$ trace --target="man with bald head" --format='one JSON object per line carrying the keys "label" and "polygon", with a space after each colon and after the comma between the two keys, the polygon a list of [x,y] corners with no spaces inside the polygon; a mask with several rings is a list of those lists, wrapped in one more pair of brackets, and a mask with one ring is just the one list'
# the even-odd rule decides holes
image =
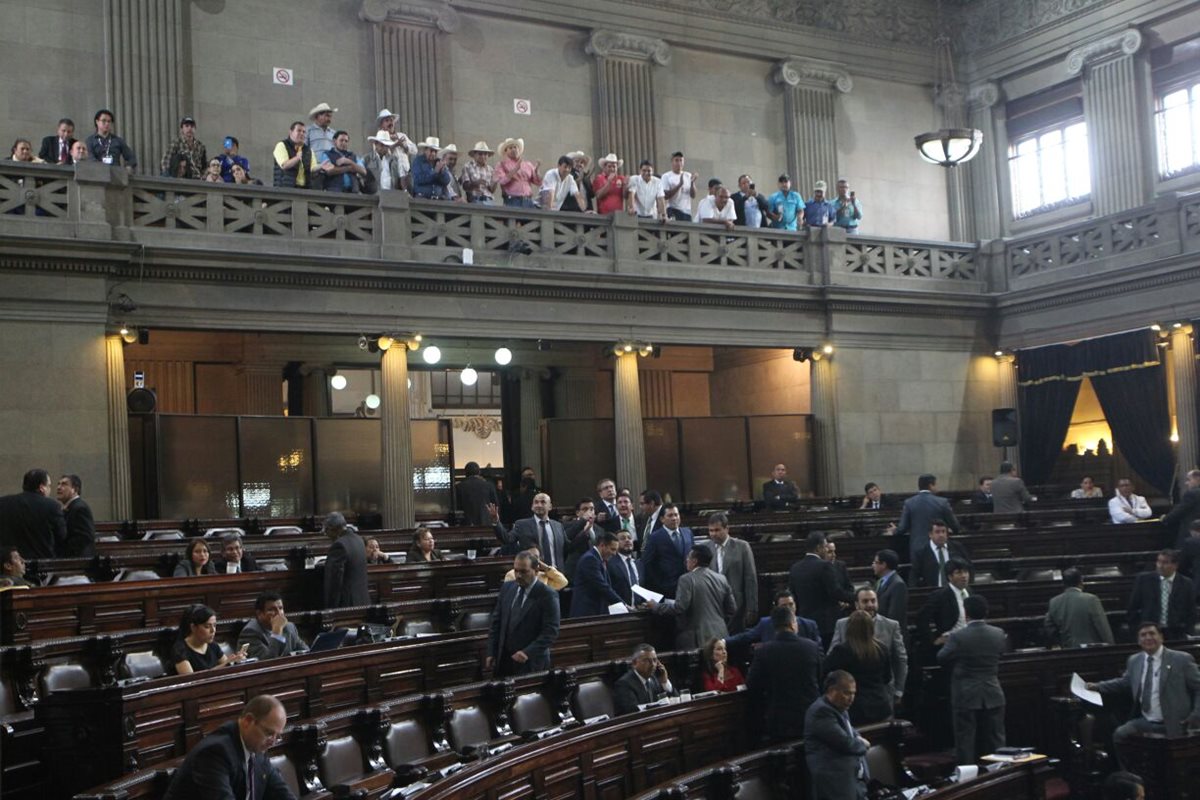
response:
{"label": "man with bald head", "polygon": [[337,608],[370,605],[370,598],[367,579],[366,545],[359,535],[348,527],[345,517],[340,512],[331,512],[326,519],[322,529],[332,542],[324,566],[324,608]]}
{"label": "man with bald head", "polygon": [[489,508],[495,534],[504,545],[506,550],[515,549],[519,551],[534,547],[538,548],[545,563],[561,571],[565,566],[565,533],[562,523],[548,518],[553,502],[548,494],[541,492],[534,496],[532,503],[532,517],[518,520],[511,529],[506,529],[494,508]]}
{"label": "man with bald head", "polygon": [[774,465],[772,471],[772,479],[764,483],[762,488],[763,498],[768,508],[785,508],[799,499],[799,490],[795,483],[787,479],[787,470],[786,465],[781,463]]}
{"label": "man with bald head", "polygon": [[285,709],[278,699],[270,695],[260,695],[247,702],[237,719],[225,723],[203,739],[188,755],[175,773],[163,800],[296,800],[294,796],[275,767],[271,764],[266,751],[281,737],[287,722]]}

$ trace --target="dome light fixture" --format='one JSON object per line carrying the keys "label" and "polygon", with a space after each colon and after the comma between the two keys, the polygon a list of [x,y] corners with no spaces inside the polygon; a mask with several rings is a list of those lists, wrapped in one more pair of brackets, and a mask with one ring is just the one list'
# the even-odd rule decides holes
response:
{"label": "dome light fixture", "polygon": [[379,408],[381,404],[381,398],[373,392],[372,394],[368,394],[364,400],[364,404],[368,409],[375,410]]}
{"label": "dome light fixture", "polygon": [[377,345],[381,351],[387,351],[393,345],[394,341],[393,337],[386,335],[380,335],[377,340]]}
{"label": "dome light fixture", "polygon": [[330,384],[333,389],[340,391],[345,389],[348,383],[347,379],[344,375],[336,374],[330,378]]}
{"label": "dome light fixture", "polygon": [[472,386],[476,384],[478,379],[478,373],[474,368],[469,365],[460,372],[460,380],[464,386]]}
{"label": "dome light fixture", "polygon": [[441,350],[435,345],[430,345],[422,349],[422,356],[425,362],[430,365],[437,364],[441,359]]}
{"label": "dome light fixture", "polygon": [[500,346],[495,352],[494,357],[497,364],[501,366],[505,366],[511,363],[513,356],[512,352],[508,347]]}

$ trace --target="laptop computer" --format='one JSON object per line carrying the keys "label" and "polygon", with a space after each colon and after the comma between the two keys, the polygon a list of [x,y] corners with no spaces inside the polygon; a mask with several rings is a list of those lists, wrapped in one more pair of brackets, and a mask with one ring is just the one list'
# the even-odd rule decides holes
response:
{"label": "laptop computer", "polygon": [[347,629],[336,629],[336,630],[325,632],[318,635],[312,643],[309,649],[310,653],[335,649],[341,647],[350,631]]}

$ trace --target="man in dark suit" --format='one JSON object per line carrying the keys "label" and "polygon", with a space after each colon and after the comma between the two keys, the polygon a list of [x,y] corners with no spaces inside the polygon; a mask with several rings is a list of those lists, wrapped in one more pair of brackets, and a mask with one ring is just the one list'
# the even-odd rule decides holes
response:
{"label": "man in dark suit", "polygon": [[647,644],[640,644],[634,650],[630,669],[616,681],[613,687],[613,700],[615,714],[620,715],[636,712],[639,705],[645,705],[674,694],[674,688],[671,683],[665,666],[659,662],[654,646]]}
{"label": "man in dark suit", "polygon": [[15,546],[26,560],[53,558],[65,552],[66,538],[66,525],[61,505],[49,497],[51,484],[49,473],[43,469],[32,469],[23,476],[22,493],[0,497],[0,545]]}
{"label": "man in dark suit", "polygon": [[931,524],[927,545],[917,553],[912,563],[910,578],[914,587],[930,586],[937,587],[945,586],[945,564],[952,559],[958,559],[970,565],[970,560],[966,551],[958,542],[950,540],[949,530],[942,520],[933,520]]}
{"label": "man in dark suit", "polygon": [[1011,514],[1021,512],[1032,499],[1023,481],[1017,474],[1014,464],[1006,461],[999,465],[999,474],[992,482],[991,490],[992,495],[993,511],[999,514],[1006,513]]}
{"label": "man in dark suit", "polygon": [[81,480],[78,475],[68,474],[60,477],[57,485],[56,496],[64,511],[67,537],[63,556],[71,558],[89,558],[95,555],[95,525],[93,515],[89,505],[80,497],[81,489]]}
{"label": "man in dark suit", "polygon": [[480,467],[477,462],[471,461],[465,465],[465,478],[455,486],[458,507],[464,514],[465,525],[478,526],[490,524],[488,505],[500,505],[495,485],[489,480],[482,477]]}
{"label": "man in dark suit", "polygon": [[993,478],[989,476],[980,477],[976,491],[972,494],[971,501],[972,511],[989,511],[993,510],[993,497],[992,490]]}
{"label": "man in dark suit", "polygon": [[33,587],[33,584],[25,576],[26,564],[18,549],[12,546],[6,545],[0,547],[0,577],[7,581],[0,586]]}
{"label": "man in dark suit", "polygon": [[1179,572],[1195,580],[1196,565],[1200,560],[1200,518],[1191,522],[1187,532],[1187,536],[1180,546],[1180,559]]}
{"label": "man in dark suit", "polygon": [[68,118],[59,119],[56,134],[44,137],[41,144],[38,157],[49,164],[70,164],[74,163],[70,153],[72,147],[77,140],[73,137],[74,129],[74,122]]}
{"label": "man in dark suit", "polygon": [[247,656],[260,660],[307,652],[309,648],[300,637],[295,625],[286,619],[282,596],[272,590],[260,594],[255,601],[255,618],[251,620],[243,627],[238,636],[238,647],[247,646]]}
{"label": "man in dark suit", "polygon": [[365,543],[357,533],[348,529],[344,516],[338,512],[333,512],[327,516],[324,525],[325,533],[333,542],[329,549],[324,566],[324,608],[335,608],[370,605],[370,598],[368,585]]}
{"label": "man in dark suit", "polygon": [[617,535],[607,531],[600,531],[595,545],[590,547],[578,561],[572,581],[573,591],[570,606],[570,617],[602,615],[608,614],[609,607],[614,604],[629,605],[613,587],[606,564],[616,555],[618,548]]}
{"label": "man in dark suit", "polygon": [[974,764],[980,756],[992,753],[1005,745],[1004,715],[1006,700],[998,678],[999,661],[1007,646],[1007,638],[1003,630],[987,623],[988,605],[982,596],[969,596],[964,602],[968,624],[950,635],[937,657],[939,664],[952,667],[951,694],[952,717],[958,764]]}
{"label": "man in dark suit", "polygon": [[868,771],[865,757],[871,743],[856,733],[849,719],[848,711],[856,696],[856,682],[852,674],[843,670],[833,670],[825,678],[823,696],[816,699],[806,710],[804,728],[804,748],[809,777],[809,792],[804,796],[810,800],[866,800]]}
{"label": "man in dark suit", "polygon": [[608,560],[606,564],[611,586],[625,604],[632,606],[638,604],[638,598],[632,593],[632,586],[641,584],[641,569],[634,550],[634,544],[631,532],[627,530],[622,530],[617,535],[618,546],[616,555]]}
{"label": "man in dark suit", "polygon": [[907,630],[908,586],[898,572],[899,560],[898,554],[894,550],[884,549],[876,554],[872,563],[872,568],[876,577],[875,590],[878,597],[878,614],[896,621],[901,625],[902,632]]}
{"label": "man in dark suit", "polygon": [[642,570],[645,588],[658,592],[669,598],[675,597],[678,580],[686,571],[686,559],[695,542],[690,528],[680,527],[680,515],[678,507],[672,503],[663,506],[661,517],[662,525],[652,533],[643,546],[642,557]]}
{"label": "man in dark suit", "polygon": [[551,664],[550,648],[558,638],[560,626],[560,609],[557,593],[535,578],[533,559],[528,553],[521,552],[514,559],[513,569],[515,580],[502,584],[492,618],[484,670],[493,671],[496,678],[548,670]]}
{"label": "man in dark suit", "polygon": [[1050,643],[1065,648],[1071,648],[1100,643],[1113,644],[1114,640],[1110,625],[1101,602],[1097,596],[1083,591],[1082,573],[1076,568],[1069,568],[1062,573],[1064,589],[1061,594],[1051,599],[1044,621],[1044,628]]}
{"label": "man in dark suit", "polygon": [[840,584],[834,566],[825,559],[826,537],[822,532],[812,532],[806,538],[806,554],[789,569],[789,587],[796,600],[797,614],[815,620],[824,642],[831,641],[836,621],[842,609],[854,601],[853,591],[844,589]]}
{"label": "man in dark suit", "polygon": [[618,496],[615,481],[610,478],[603,478],[597,484],[596,490],[597,494],[593,501],[596,523],[601,529],[615,533],[621,529],[621,525],[617,507]]}
{"label": "man in dark suit", "polygon": [[860,510],[873,511],[878,511],[887,510],[894,507],[894,502],[882,492],[881,486],[874,482],[868,482],[864,488],[864,496],[859,508]]}
{"label": "man in dark suit", "polygon": [[749,543],[730,535],[728,514],[724,512],[715,512],[708,517],[707,525],[710,544],[714,556],[712,568],[726,578],[732,590],[737,606],[737,612],[729,623],[729,633],[735,633],[754,623],[758,618],[758,581],[753,552]]}
{"label": "man in dark suit", "polygon": [[582,498],[577,503],[575,510],[575,519],[564,526],[566,559],[563,571],[569,580],[574,581],[575,568],[581,557],[598,542],[598,534],[604,530],[595,522],[595,506],[592,498]]}
{"label": "man in dark suit", "polygon": [[220,575],[262,571],[252,555],[244,550],[242,536],[236,532],[230,532],[222,535],[222,555],[213,559],[214,571]]}
{"label": "man in dark suit", "polygon": [[1194,584],[1185,576],[1178,573],[1179,551],[1169,549],[1160,551],[1156,558],[1156,571],[1140,573],[1135,580],[1128,610],[1128,621],[1131,628],[1135,628],[1143,622],[1155,622],[1162,628],[1165,636],[1169,639],[1181,638],[1192,631],[1196,621],[1197,610]]}
{"label": "man in dark suit", "polygon": [[663,499],[660,493],[655,490],[647,489],[641,493],[639,500],[640,508],[640,513],[638,517],[638,528],[639,534],[635,539],[635,548],[640,552],[644,551],[645,543],[653,531],[662,525],[661,517],[663,512]]}
{"label": "man in dark suit", "polygon": [[905,500],[900,521],[895,532],[897,536],[908,537],[910,560],[914,560],[917,553],[926,546],[932,521],[936,519],[942,520],[956,535],[959,531],[959,524],[953,513],[947,500],[936,495],[936,477],[931,474],[922,474],[918,481],[919,493]]}
{"label": "man in dark suit", "polygon": [[[749,649],[774,640],[776,631],[769,615],[759,619],[756,625],[726,639],[727,646],[732,653],[735,648],[747,648],[740,661],[744,663],[749,661]],[[797,632],[800,637],[811,641],[823,650],[823,640],[815,622],[808,618],[796,616]],[[796,609],[795,599],[790,589],[783,589],[776,592],[774,608],[785,607],[795,615]]]}
{"label": "man in dark suit", "polygon": [[949,632],[965,626],[967,622],[965,614],[965,601],[970,595],[968,588],[971,574],[969,564],[957,559],[951,559],[945,566],[947,585],[931,594],[926,603],[919,613],[916,626],[916,634],[926,647],[925,655],[929,655],[929,648],[943,645]]}
{"label": "man in dark suit", "polygon": [[1176,547],[1182,547],[1183,542],[1187,539],[1191,524],[1200,518],[1200,470],[1193,469],[1187,473],[1186,486],[1179,500],[1167,515],[1163,517],[1162,522],[1169,535],[1173,535]]}
{"label": "man in dark suit", "polygon": [[772,472],[772,479],[764,483],[762,487],[763,499],[769,509],[783,509],[799,500],[800,493],[795,483],[787,479],[787,470],[786,465],[779,463],[774,466]]}
{"label": "man in dark suit", "polygon": [[819,646],[798,636],[795,616],[787,607],[776,607],[770,614],[776,638],[758,649],[747,677],[747,687],[754,720],[762,720],[762,733],[771,744],[803,737],[805,714],[818,695],[822,656]]}
{"label": "man in dark suit", "polygon": [[522,551],[531,547],[537,547],[546,563],[560,570],[564,570],[566,565],[566,537],[563,525],[559,521],[548,518],[552,503],[550,496],[542,491],[533,496],[531,508],[532,516],[517,521],[511,529],[506,529],[496,513],[490,514],[496,536],[510,550],[514,548]]}
{"label": "man in dark suit", "polygon": [[296,800],[293,794],[266,754],[267,750],[282,734],[287,722],[286,713],[281,703],[272,695],[260,695],[248,701],[237,720],[225,723],[203,739],[188,755],[176,770],[163,800]]}

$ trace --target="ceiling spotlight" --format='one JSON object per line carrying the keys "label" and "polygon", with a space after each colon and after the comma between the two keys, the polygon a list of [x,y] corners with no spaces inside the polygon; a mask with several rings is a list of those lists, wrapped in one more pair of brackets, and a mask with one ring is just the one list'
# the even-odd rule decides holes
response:
{"label": "ceiling spotlight", "polygon": [[358,337],[357,344],[359,349],[364,351],[368,349],[369,342],[365,335],[361,335]]}
{"label": "ceiling spotlight", "polygon": [[1001,350],[996,350],[993,355],[997,358],[999,358],[1003,356],[1003,351]]}
{"label": "ceiling spotlight", "polygon": [[420,333],[416,333],[413,337],[413,340],[419,344],[419,343],[423,341],[423,337]]}
{"label": "ceiling spotlight", "polygon": [[793,359],[798,362],[802,363],[811,359],[813,354],[813,348],[803,347],[796,347],[793,351]]}
{"label": "ceiling spotlight", "polygon": [[475,385],[478,379],[478,372],[469,365],[461,371],[460,376],[461,381],[464,386],[471,386]]}
{"label": "ceiling spotlight", "polygon": [[411,337],[406,342],[407,349],[411,351],[415,351],[419,350],[420,346],[420,341],[418,337]]}
{"label": "ceiling spotlight", "polygon": [[394,340],[391,336],[385,335],[380,335],[377,340],[377,346],[382,351],[388,350],[394,342]]}
{"label": "ceiling spotlight", "polygon": [[542,339],[538,339],[536,343],[537,350],[541,352],[547,351],[551,350],[551,342]]}
{"label": "ceiling spotlight", "polygon": [[834,351],[833,345],[829,343],[825,343],[821,348],[823,355],[832,355]]}
{"label": "ceiling spotlight", "polygon": [[364,404],[368,409],[375,410],[379,408],[381,404],[381,400],[379,396],[373,393],[367,395],[364,400]]}
{"label": "ceiling spotlight", "polygon": [[1175,322],[1171,325],[1173,329],[1181,329],[1184,323],[1180,322]]}
{"label": "ceiling spotlight", "polygon": [[494,356],[496,363],[502,366],[508,365],[512,360],[513,355],[510,349],[502,346],[496,350]]}
{"label": "ceiling spotlight", "polygon": [[625,352],[621,344],[620,343],[613,345],[612,350],[613,355],[617,357],[623,356]]}
{"label": "ceiling spotlight", "polygon": [[430,345],[423,349],[422,354],[424,361],[428,364],[435,364],[439,362],[441,358],[441,349],[434,345]]}
{"label": "ceiling spotlight", "polygon": [[135,344],[138,340],[138,332],[136,328],[130,328],[127,326],[123,325],[120,332],[121,337],[124,343],[129,344]]}
{"label": "ceiling spotlight", "polygon": [[638,352],[641,357],[648,357],[652,352],[652,348],[649,344],[645,344],[640,347]]}
{"label": "ceiling spotlight", "polygon": [[333,389],[340,391],[345,389],[348,383],[347,379],[344,375],[336,374],[330,378],[330,384]]}
{"label": "ceiling spotlight", "polygon": [[625,353],[629,353],[633,351],[633,343],[625,342],[622,348]]}
{"label": "ceiling spotlight", "polygon": [[1161,331],[1162,329],[1160,324],[1156,323],[1150,325],[1150,330],[1155,331]]}
{"label": "ceiling spotlight", "polygon": [[126,324],[122,323],[119,330],[119,334],[123,337],[129,334],[130,330]]}

